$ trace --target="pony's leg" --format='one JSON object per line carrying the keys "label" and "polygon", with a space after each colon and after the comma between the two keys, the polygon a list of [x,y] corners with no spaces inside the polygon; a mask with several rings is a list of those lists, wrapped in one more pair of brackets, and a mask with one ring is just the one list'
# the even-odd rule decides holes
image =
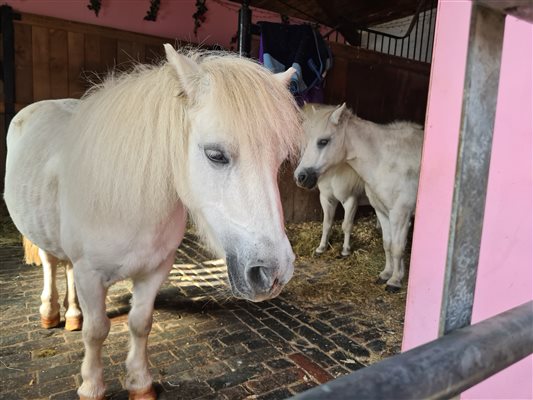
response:
{"label": "pony's leg", "polygon": [[392,274],[387,282],[387,291],[398,291],[402,284],[401,282],[404,275],[404,263],[402,258],[410,222],[410,213],[403,211],[393,211],[390,216],[391,236],[391,248]]}
{"label": "pony's leg", "polygon": [[85,350],[85,353],[81,369],[82,383],[78,390],[78,394],[81,400],[97,399],[99,400],[104,398],[105,388],[103,377],[103,366],[101,356],[102,345],[109,332],[110,326],[110,321],[106,314],[105,300],[107,289],[103,283],[103,277],[94,269],[92,265],[83,261],[74,263],[74,273],[76,288],[84,319],[82,332]]}
{"label": "pony's leg", "polygon": [[43,250],[39,249],[38,253],[42,263],[43,275],[43,290],[41,296],[41,305],[39,309],[41,317],[41,326],[47,329],[57,327],[60,322],[60,306],[58,300],[58,293],[56,285],[56,276],[58,261],[55,257],[49,254]]}
{"label": "pony's leg", "polygon": [[379,273],[378,283],[384,283],[392,276],[393,272],[392,260],[391,253],[391,227],[390,223],[389,218],[385,213],[377,209],[376,210],[376,214],[380,223],[382,232],[383,246],[385,254],[385,266],[383,270]]}
{"label": "pony's leg", "polygon": [[74,278],[74,273],[72,264],[68,261],[65,265],[66,284],[67,288],[65,295],[64,302],[64,306],[67,310],[65,314],[65,329],[71,331],[76,331],[82,329],[82,313],[79,306],[75,285]]}
{"label": "pony's leg", "polygon": [[156,400],[156,394],[152,386],[152,379],[148,369],[147,346],[148,336],[151,330],[152,324],[152,317],[155,297],[162,283],[166,279],[174,261],[175,254],[173,251],[162,264],[155,270],[143,276],[136,277],[133,281],[133,290],[132,307],[129,313],[128,320],[131,340],[130,341],[130,349],[127,357],[126,364],[127,374],[125,383],[125,387],[129,392],[129,400]]}
{"label": "pony's leg", "polygon": [[333,222],[335,212],[338,202],[334,197],[329,197],[325,195],[321,194],[320,197],[320,201],[323,211],[324,216],[323,219],[323,224],[322,235],[319,247],[314,251],[318,254],[322,254],[326,250],[328,242],[329,235]]}
{"label": "pony's leg", "polygon": [[354,223],[354,218],[358,207],[357,198],[355,197],[350,197],[343,203],[344,213],[344,219],[342,225],[342,229],[344,233],[344,239],[343,248],[341,254],[343,256],[348,256],[351,254],[350,247],[350,238]]}

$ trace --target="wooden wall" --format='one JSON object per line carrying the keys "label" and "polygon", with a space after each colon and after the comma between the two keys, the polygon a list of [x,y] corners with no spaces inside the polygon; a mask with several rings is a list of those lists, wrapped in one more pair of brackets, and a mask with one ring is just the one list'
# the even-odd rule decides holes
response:
{"label": "wooden wall", "polygon": [[[172,40],[30,14],[21,14],[19,20],[14,21],[15,51],[15,111],[38,100],[81,96],[95,76],[104,74],[115,67],[126,70],[133,60],[150,63],[160,59],[163,54],[162,44]],[[429,65],[410,61],[344,45],[331,43],[335,64],[326,77],[325,92],[326,103],[338,104],[344,101],[363,118],[378,122],[387,122],[397,119],[413,120],[422,123],[424,119],[429,79]],[[287,221],[321,220],[322,214],[317,190],[310,192],[297,187],[292,177],[294,166],[285,165],[280,175],[280,192]],[[2,191],[5,162],[5,140],[2,139],[0,147],[0,171]],[[4,97],[0,102],[0,123],[4,116]],[[259,47],[256,39],[254,48]]]}
{"label": "wooden wall", "polygon": [[151,62],[161,57],[163,53],[162,44],[170,40],[96,26],[29,14],[21,14],[20,20],[14,20],[15,52],[15,101],[17,109],[38,100],[81,96],[88,86],[89,81],[94,78],[94,73],[102,75],[116,66],[120,69],[127,69],[132,60]]}
{"label": "wooden wall", "polygon": [[[100,76],[104,76],[110,70],[116,68],[123,70],[128,69],[134,61],[149,63],[160,60],[164,53],[162,44],[173,40],[58,19],[30,14],[18,14],[20,18],[14,20],[15,76],[15,111],[19,111],[25,106],[39,100],[62,98],[79,98],[87,89],[90,81],[94,81]],[[3,179],[5,172],[5,160],[6,152],[5,143],[3,82],[1,83],[2,97],[0,101],[0,119],[2,134],[0,144],[0,191],[3,192]]]}
{"label": "wooden wall", "polygon": [[345,102],[362,118],[379,123],[387,123],[396,120],[414,121],[423,124],[425,119],[426,108],[429,85],[430,64],[405,59],[368,50],[335,43],[330,43],[334,59],[333,67],[326,77],[325,90],[325,103],[330,104],[338,104]]}

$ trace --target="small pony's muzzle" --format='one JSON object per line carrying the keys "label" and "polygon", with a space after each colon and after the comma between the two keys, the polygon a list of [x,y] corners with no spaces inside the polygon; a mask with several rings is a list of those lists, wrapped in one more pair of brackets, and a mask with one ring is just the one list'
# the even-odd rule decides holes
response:
{"label": "small pony's muzzle", "polygon": [[298,186],[308,189],[313,189],[317,184],[318,178],[318,174],[316,170],[312,168],[306,168],[295,172],[295,180]]}

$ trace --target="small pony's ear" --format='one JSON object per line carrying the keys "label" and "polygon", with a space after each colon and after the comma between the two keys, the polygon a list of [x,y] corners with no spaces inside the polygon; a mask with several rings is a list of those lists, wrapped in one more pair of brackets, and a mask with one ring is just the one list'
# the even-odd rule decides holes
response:
{"label": "small pony's ear", "polygon": [[318,112],[317,111],[314,105],[312,104],[310,105],[313,112],[314,113]]}
{"label": "small pony's ear", "polygon": [[199,68],[198,64],[190,58],[182,54],[180,54],[174,49],[172,45],[165,43],[164,46],[167,61],[175,70],[179,79],[182,84],[184,89],[189,96],[191,93],[191,87],[190,80],[191,76],[198,72]]}
{"label": "small pony's ear", "polygon": [[291,67],[285,71],[274,75],[276,79],[277,79],[286,86],[288,87],[288,86],[293,75],[297,72],[295,68]]}
{"label": "small pony's ear", "polygon": [[340,123],[341,119],[347,108],[346,105],[346,103],[344,103],[336,109],[334,111],[331,115],[330,120],[331,120],[333,124],[337,125]]}

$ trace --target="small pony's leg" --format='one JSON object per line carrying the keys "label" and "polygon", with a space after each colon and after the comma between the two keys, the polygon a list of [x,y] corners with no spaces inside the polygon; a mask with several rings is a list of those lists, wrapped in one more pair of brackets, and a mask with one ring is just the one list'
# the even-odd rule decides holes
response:
{"label": "small pony's leg", "polygon": [[130,334],[130,349],[126,361],[126,366],[127,372],[125,384],[125,388],[129,391],[129,400],[155,400],[157,396],[152,386],[152,378],[148,370],[147,344],[148,338],[152,325],[152,319],[155,297],[161,285],[168,275],[173,263],[175,255],[173,251],[162,264],[154,271],[133,280],[133,290],[132,307],[129,313],[128,319]]}
{"label": "small pony's leg", "polygon": [[338,202],[335,198],[320,194],[320,201],[323,211],[324,216],[323,219],[323,224],[322,235],[319,247],[314,251],[318,254],[322,254],[326,250],[328,242],[329,235],[333,222],[335,212]]}
{"label": "small pony's leg", "polygon": [[69,262],[65,264],[65,270],[67,289],[65,295],[64,302],[64,306],[67,310],[65,314],[65,329],[71,331],[76,331],[82,329],[82,313],[79,306],[75,285],[74,278],[74,273],[72,264]]}
{"label": "small pony's leg", "polygon": [[358,206],[357,197],[350,197],[343,203],[344,213],[344,219],[342,225],[342,229],[344,233],[344,237],[343,248],[341,254],[343,256],[348,256],[351,254],[350,243],[350,238],[354,223],[354,218],[357,211]]}
{"label": "small pony's leg", "polygon": [[405,272],[404,269],[403,254],[410,222],[410,213],[403,211],[393,211],[390,216],[391,234],[391,246],[392,266],[393,272],[387,283],[387,289],[390,291],[397,291],[402,285],[402,280]]}
{"label": "small pony's leg", "polygon": [[56,278],[57,266],[59,262],[56,258],[43,250],[39,249],[38,253],[42,263],[43,275],[43,290],[41,296],[41,305],[39,309],[41,317],[41,327],[48,329],[59,326],[60,321],[60,306],[58,300],[58,293],[56,285]]}
{"label": "small pony's leg", "polygon": [[102,276],[95,271],[89,263],[82,261],[74,263],[74,275],[77,292],[84,318],[83,328],[82,332],[85,350],[85,353],[81,369],[82,383],[78,390],[78,394],[81,400],[100,400],[104,398],[105,388],[103,377],[103,365],[101,357],[101,352],[103,343],[109,332],[110,326],[110,321],[106,314],[105,298],[108,289],[104,287]]}

